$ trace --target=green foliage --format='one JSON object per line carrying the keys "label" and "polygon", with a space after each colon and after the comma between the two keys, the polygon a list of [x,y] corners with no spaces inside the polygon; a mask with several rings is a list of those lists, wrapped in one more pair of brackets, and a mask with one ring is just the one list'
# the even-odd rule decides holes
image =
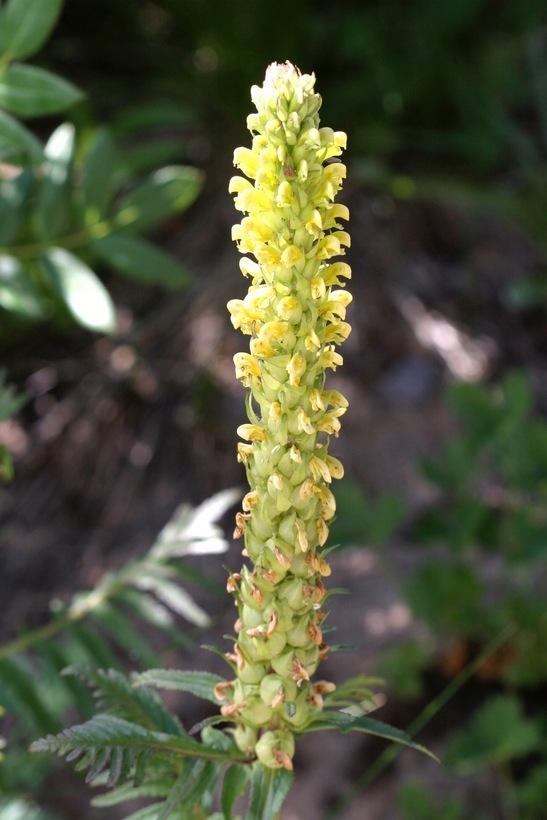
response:
{"label": "green foliage", "polygon": [[[24,631],[12,641],[0,647],[0,701],[16,721],[8,737],[8,746],[0,770],[0,787],[3,792],[17,794],[17,790],[26,787],[37,788],[48,770],[38,773],[23,751],[29,737],[59,731],[67,715],[75,710],[85,718],[92,716],[95,707],[82,681],[93,690],[95,703],[108,714],[115,710],[116,716],[125,721],[138,721],[142,728],[177,736],[182,730],[178,721],[149,688],[135,686],[119,671],[128,657],[132,665],[160,664],[157,636],[163,634],[169,645],[189,646],[192,639],[181,631],[175,616],[183,616],[196,629],[209,624],[209,618],[181,585],[188,580],[209,585],[198,573],[185,571],[182,561],[186,556],[222,552],[227,546],[221,530],[215,522],[239,497],[239,492],[230,490],[212,497],[197,508],[181,507],[161,532],[153,546],[143,558],[132,560],[120,569],[106,574],[93,590],[77,593],[69,604],[57,607],[50,622],[33,631]],[[112,667],[103,672],[101,667]]]}
{"label": "green foliage", "polygon": [[[538,667],[536,645],[543,632],[542,609],[534,604],[540,594],[535,592],[544,558],[547,539],[547,519],[545,515],[547,455],[547,422],[533,417],[531,388],[523,373],[508,373],[496,387],[489,388],[476,384],[457,384],[451,388],[448,398],[464,427],[460,436],[450,442],[437,461],[424,463],[424,475],[441,491],[437,505],[426,511],[416,523],[413,535],[425,546],[437,549],[443,544],[447,549],[441,562],[438,557],[425,560],[408,587],[408,598],[415,612],[445,634],[485,639],[499,631],[509,619],[520,623],[518,661],[509,669],[513,680],[519,679],[519,669],[528,669],[526,680],[531,684],[530,668],[538,668],[537,682],[543,678],[545,669]],[[492,603],[477,560],[478,555],[488,556],[495,553],[503,558],[497,603]]]}
{"label": "green foliage", "polygon": [[[264,820],[277,816],[293,781],[293,773],[283,769],[273,770],[250,760],[239,750],[227,732],[201,724],[201,741],[193,739],[147,686],[183,690],[214,703],[213,687],[223,679],[207,673],[170,670],[153,670],[128,678],[120,672],[99,670],[78,672],[93,689],[97,707],[103,711],[84,723],[34,742],[30,751],[54,753],[76,762],[77,770],[87,770],[86,782],[105,786],[113,790],[93,800],[95,806],[107,807],[140,797],[162,798],[131,817],[174,817],[183,820],[197,810],[210,812],[215,791],[221,782],[220,803],[224,820],[232,820],[232,812],[237,799],[250,789],[246,820]],[[357,678],[326,697],[326,708],[305,731],[336,729],[343,733],[354,730],[374,735],[434,756],[404,733],[364,715],[363,705],[370,694],[367,679]],[[214,717],[216,722],[229,723],[231,718]],[[198,726],[190,731],[195,736]]]}
{"label": "green foliage", "polygon": [[[533,393],[528,379],[521,371],[508,372],[497,385],[454,384],[447,397],[460,422],[461,431],[436,458],[423,464],[424,475],[437,488],[436,501],[414,524],[411,535],[421,544],[425,554],[404,592],[414,614],[428,623],[441,646],[457,640],[474,655],[511,625],[512,634],[487,665],[478,665],[478,674],[496,682],[500,692],[483,701],[467,725],[454,735],[445,761],[461,773],[475,773],[488,766],[497,768],[516,811],[533,820],[542,816],[544,804],[537,772],[543,770],[547,748],[547,714],[541,701],[530,703],[527,692],[541,691],[547,679],[547,622],[544,593],[547,534],[547,422],[535,413]],[[405,659],[397,655],[382,670],[397,686],[404,677]],[[425,663],[410,652],[410,696],[418,691],[420,668]],[[510,774],[515,761],[536,761],[536,770],[518,766],[523,773],[513,785]],[[431,815],[429,804],[424,804],[424,818]],[[402,670],[395,666],[401,658]]]}
{"label": "green foliage", "polygon": [[351,731],[358,731],[376,736],[391,742],[394,742],[421,752],[437,760],[434,754],[421,745],[415,742],[404,732],[375,719],[364,716],[356,717],[346,711],[331,711],[327,710],[312,722],[306,731],[316,731],[335,728],[344,733]]}
{"label": "green foliage", "polygon": [[383,494],[377,500],[366,496],[361,486],[356,482],[343,478],[337,485],[337,515],[331,527],[331,542],[344,546],[350,546],[360,543],[371,543],[378,546],[385,544],[393,534],[401,522],[404,511],[404,503],[401,497],[395,494]]}
{"label": "green foliage", "polygon": [[423,645],[416,641],[408,641],[399,644],[391,649],[379,660],[379,671],[389,682],[394,695],[404,700],[410,700],[417,699],[422,693],[423,688],[422,677],[430,659],[427,651]]}
{"label": "green foliage", "polygon": [[409,604],[417,616],[426,620],[438,631],[452,633],[464,633],[474,637],[483,635],[489,626],[488,620],[483,618],[484,610],[482,599],[485,591],[480,579],[472,567],[454,561],[447,565],[438,561],[432,560],[421,566],[407,587],[406,596]]}
{"label": "green foliage", "polygon": [[46,318],[62,305],[78,324],[96,331],[111,332],[115,327],[114,306],[104,285],[90,266],[90,262],[102,262],[123,275],[147,283],[175,289],[187,283],[188,274],[179,262],[137,234],[153,227],[173,213],[185,209],[197,195],[200,185],[200,173],[182,165],[158,170],[139,182],[125,180],[118,174],[112,139],[103,128],[92,138],[81,161],[76,160],[77,148],[75,132],[71,125],[65,123],[55,131],[44,148],[45,163],[27,170],[15,169],[13,177],[0,183],[0,207],[10,214],[0,233],[0,306],[30,319]]}
{"label": "green foliage", "polygon": [[[79,138],[73,125],[65,123],[56,128],[44,145],[16,119],[54,114],[72,107],[84,96],[72,84],[46,70],[12,60],[29,57],[41,47],[56,22],[62,8],[62,0],[39,0],[31,7],[23,0],[9,0],[0,13],[0,308],[28,320],[42,320],[65,314],[82,326],[96,332],[109,333],[116,329],[115,310],[109,293],[93,268],[98,264],[139,281],[173,289],[187,284],[188,275],[180,262],[141,236],[170,216],[189,207],[202,186],[200,172],[177,164],[159,168],[142,161],[134,173],[108,130],[102,127]],[[154,143],[145,140],[142,145],[154,155]]]}
{"label": "green foliage", "polygon": [[58,19],[64,0],[34,0],[31,7],[25,0],[9,0],[0,11],[0,51],[10,59],[22,59],[34,55],[48,38]]}
{"label": "green foliage", "polygon": [[[454,797],[440,803],[431,796],[425,787],[414,782],[410,782],[399,789],[397,797],[399,806],[404,820],[465,820],[466,807],[458,798]],[[481,820],[478,816],[474,815],[475,820]]]}
{"label": "green foliage", "polygon": [[282,769],[274,771],[256,763],[252,769],[251,791],[249,807],[245,820],[261,820],[265,818],[275,817],[279,812],[293,780],[293,774]]}
{"label": "green foliage", "polygon": [[446,763],[461,773],[476,772],[488,764],[498,765],[539,750],[542,741],[540,728],[537,723],[523,715],[521,704],[512,697],[505,695],[500,695],[489,698],[474,714],[470,726],[456,734],[453,738],[446,757]]}
{"label": "green foliage", "polygon": [[533,767],[528,776],[515,786],[522,820],[538,820],[538,811],[542,811],[547,801],[547,763],[543,763]]}

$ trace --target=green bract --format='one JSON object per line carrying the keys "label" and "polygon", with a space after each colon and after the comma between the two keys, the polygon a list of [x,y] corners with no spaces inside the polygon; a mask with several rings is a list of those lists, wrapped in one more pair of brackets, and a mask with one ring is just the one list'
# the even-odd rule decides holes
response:
{"label": "green bract", "polygon": [[343,477],[342,463],[328,453],[329,437],[337,434],[348,402],[338,391],[325,388],[325,371],[343,364],[336,347],[351,333],[344,314],[352,296],[343,288],[352,271],[347,264],[331,259],[344,253],[351,240],[338,221],[349,217],[348,208],[333,201],[346,175],[346,167],[338,161],[324,163],[340,155],[346,143],[346,134],[319,127],[320,96],[314,92],[315,78],[286,63],[269,66],[263,87],[252,88],[252,98],[258,112],[247,118],[253,147],[235,149],[234,162],[249,179],[237,175],[229,182],[236,208],[246,214],[231,234],[244,254],[239,267],[252,281],[245,299],[228,302],[233,325],[251,337],[249,351],[235,354],[236,375],[248,389],[247,404],[249,422],[240,426],[239,460],[245,464],[250,489],[236,518],[236,537],[245,536],[244,554],[254,563],[229,578],[228,587],[238,605],[237,641],[228,657],[237,673],[236,681],[217,686],[222,714],[236,722],[235,738],[242,751],[255,754],[266,767],[291,769],[294,750],[293,731],[301,731],[322,707],[322,693],[335,689],[332,683],[310,681],[328,650],[321,633],[322,605],[326,592],[322,579],[331,572],[320,552],[328,537],[328,521],[335,515],[335,500],[330,488],[332,479]]}

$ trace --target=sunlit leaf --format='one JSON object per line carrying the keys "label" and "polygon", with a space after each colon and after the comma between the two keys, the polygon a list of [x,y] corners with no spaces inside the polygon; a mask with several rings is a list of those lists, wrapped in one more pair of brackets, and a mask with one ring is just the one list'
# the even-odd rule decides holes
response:
{"label": "sunlit leaf", "polygon": [[44,153],[46,161],[43,166],[34,215],[34,224],[37,235],[43,239],[54,239],[69,228],[71,219],[71,189],[70,182],[75,150],[75,130],[73,125],[69,123],[62,123],[51,135],[44,149]]}
{"label": "sunlit leaf", "polygon": [[43,261],[59,294],[73,316],[82,326],[95,331],[110,333],[115,329],[115,310],[107,290],[93,271],[79,259],[69,252],[61,248],[53,248],[44,256]]}
{"label": "sunlit leaf", "polygon": [[20,64],[12,64],[0,74],[0,105],[18,116],[27,117],[40,116],[61,111],[76,103],[83,97],[82,93],[71,83],[41,68]]}
{"label": "sunlit leaf", "polygon": [[46,308],[42,299],[27,272],[17,258],[6,255],[0,255],[0,307],[32,319],[38,319],[46,316]]}
{"label": "sunlit leaf", "polygon": [[0,797],[0,817],[4,820],[57,820],[52,814],[20,797],[12,796]]}
{"label": "sunlit leaf", "polygon": [[196,509],[184,504],[178,508],[172,518],[159,534],[150,554],[158,558],[181,557],[188,555],[198,555],[210,553],[221,553],[227,551],[228,545],[221,529],[215,522],[233,506],[241,500],[242,492],[238,489],[231,488],[220,492],[202,502]]}
{"label": "sunlit leaf", "polygon": [[167,572],[161,573],[159,567],[147,567],[147,570],[134,580],[135,586],[140,589],[153,592],[158,598],[162,602],[175,612],[181,615],[195,625],[202,627],[209,626],[210,618],[204,611],[192,598],[187,591],[166,577]]}

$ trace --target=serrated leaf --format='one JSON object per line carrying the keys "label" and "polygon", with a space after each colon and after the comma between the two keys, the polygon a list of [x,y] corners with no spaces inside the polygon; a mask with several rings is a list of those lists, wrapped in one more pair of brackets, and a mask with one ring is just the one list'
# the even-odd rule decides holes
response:
{"label": "serrated leaf", "polygon": [[93,748],[98,750],[117,747],[136,751],[148,751],[167,754],[175,756],[230,761],[241,758],[241,754],[210,748],[185,736],[177,736],[148,730],[134,723],[109,715],[99,715],[84,723],[70,728],[57,735],[49,735],[32,743],[30,752],[50,752],[63,756],[86,749]]}
{"label": "serrated leaf", "polygon": [[151,669],[137,675],[134,680],[134,686],[151,686],[161,689],[169,689],[189,692],[194,695],[218,705],[218,701],[214,694],[214,689],[217,684],[221,683],[224,679],[217,675],[211,673],[194,671],[185,671],[170,669]]}
{"label": "serrated leaf", "polygon": [[238,764],[234,764],[226,770],[223,781],[221,800],[221,804],[224,820],[232,820],[234,806],[238,798],[244,794],[247,788],[250,777],[250,773],[249,768]]}
{"label": "serrated leaf", "polygon": [[147,181],[137,187],[122,199],[116,217],[117,225],[140,231],[150,228],[174,213],[185,209],[196,199],[201,187],[202,175],[198,170],[184,166],[174,166],[161,169],[153,174]]}
{"label": "serrated leaf", "polygon": [[23,117],[43,116],[64,110],[82,99],[83,95],[73,84],[59,77],[44,69],[22,64],[11,64],[0,75],[0,106],[17,115]]}
{"label": "serrated leaf", "polygon": [[28,129],[4,111],[0,111],[0,160],[4,162],[8,160],[13,161],[16,159],[34,164],[41,162],[43,155],[42,147],[40,143]]}
{"label": "serrated leaf", "polygon": [[8,53],[9,59],[21,59],[33,55],[48,38],[58,19],[64,0],[9,0],[0,13],[0,54]]}
{"label": "serrated leaf", "polygon": [[373,735],[408,747],[425,754],[438,762],[437,757],[426,748],[412,740],[405,732],[374,719],[366,716],[355,717],[344,711],[333,712],[325,711],[306,728],[306,732],[335,728],[344,733],[351,731],[358,731]]}
{"label": "serrated leaf", "polygon": [[43,262],[51,277],[53,284],[69,310],[78,323],[91,330],[107,333],[113,332],[116,326],[114,306],[106,289],[95,273],[79,259],[69,252],[61,248],[52,248],[43,258]]}
{"label": "serrated leaf", "polygon": [[92,688],[98,709],[116,711],[117,715],[127,720],[134,720],[147,728],[167,733],[171,735],[184,735],[185,733],[177,717],[170,712],[155,692],[143,687],[136,689],[123,673],[112,669],[104,670],[82,669],[77,667],[65,670],[65,675],[76,676],[84,681]]}
{"label": "serrated leaf", "polygon": [[113,180],[116,161],[116,155],[114,142],[108,129],[102,128],[96,131],[88,148],[82,168],[82,184],[81,188],[86,225],[94,224],[106,216],[109,203],[113,193]]}
{"label": "serrated leaf", "polygon": [[139,237],[122,233],[113,233],[92,242],[91,247],[101,260],[105,262],[120,273],[129,277],[148,284],[156,284],[171,288],[177,288],[189,282],[189,276],[186,270],[174,257]]}

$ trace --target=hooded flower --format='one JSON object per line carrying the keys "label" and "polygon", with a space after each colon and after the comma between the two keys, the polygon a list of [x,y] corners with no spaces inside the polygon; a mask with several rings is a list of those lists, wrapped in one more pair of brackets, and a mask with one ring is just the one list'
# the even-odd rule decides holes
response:
{"label": "hooded flower", "polygon": [[[321,628],[326,591],[322,579],[330,574],[330,567],[321,554],[335,510],[332,481],[343,476],[343,464],[328,452],[330,437],[339,435],[341,417],[349,404],[338,391],[325,389],[326,371],[344,363],[336,348],[351,332],[345,313],[352,297],[344,288],[352,272],[347,264],[332,258],[343,255],[351,240],[340,222],[350,216],[345,206],[333,203],[346,175],[346,167],[337,160],[346,144],[346,134],[319,127],[320,96],[314,92],[315,78],[286,63],[269,66],[263,87],[254,86],[250,92],[257,111],[247,118],[253,146],[235,149],[234,162],[244,176],[233,176],[229,188],[243,217],[231,232],[242,254],[241,271],[252,280],[246,298],[227,303],[233,325],[250,337],[249,350],[235,355],[236,375],[247,389],[248,422],[239,426],[239,459],[245,466],[250,489],[237,516],[235,536],[245,538],[244,554],[252,563],[230,577],[227,585],[238,608],[234,649],[227,655],[237,679],[217,689],[223,715],[235,722],[234,738],[244,753],[256,756],[267,767],[291,769],[294,750],[293,732],[302,730],[322,706],[322,698],[311,678],[328,651]],[[321,692],[331,691],[334,685],[323,682]]]}

